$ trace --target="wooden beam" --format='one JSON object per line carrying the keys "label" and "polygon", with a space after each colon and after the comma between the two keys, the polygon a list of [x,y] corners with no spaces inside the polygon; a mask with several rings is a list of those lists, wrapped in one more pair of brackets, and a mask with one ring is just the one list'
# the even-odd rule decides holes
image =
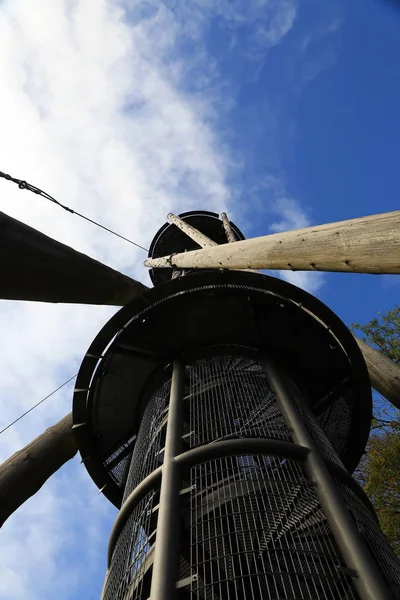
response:
{"label": "wooden beam", "polygon": [[141,283],[57,241],[5,214],[0,211],[0,299],[42,302],[56,302],[123,306],[149,289]]}
{"label": "wooden beam", "polygon": [[227,237],[228,243],[232,243],[236,241],[236,237],[233,231],[228,217],[226,213],[224,211],[222,214],[221,212],[221,217],[226,236]]}
{"label": "wooden beam", "polygon": [[372,387],[388,400],[396,407],[400,410],[400,366],[388,358],[383,354],[376,350],[360,339],[354,336],[362,352],[367,365],[368,370]]}
{"label": "wooden beam", "polygon": [[184,269],[195,268],[262,269],[352,272],[380,274],[400,274],[400,211],[386,213],[260,237],[193,251],[145,261],[145,266],[155,268],[175,267]]}
{"label": "wooden beam", "polygon": [[218,244],[200,231],[191,225],[186,221],[177,216],[170,212],[167,217],[167,218],[182,231],[190,238],[198,244],[202,248],[217,246]]}
{"label": "wooden beam", "polygon": [[54,474],[63,464],[74,457],[77,451],[77,447],[72,428],[72,417],[70,413],[22,449],[14,454],[0,466],[0,527],[9,516],[40,489],[50,476]]}

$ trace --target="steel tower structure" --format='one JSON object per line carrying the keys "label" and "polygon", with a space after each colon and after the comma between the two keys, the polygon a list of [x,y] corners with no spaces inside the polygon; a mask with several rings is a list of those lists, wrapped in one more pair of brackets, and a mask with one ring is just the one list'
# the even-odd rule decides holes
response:
{"label": "steel tower structure", "polygon": [[[351,475],[364,451],[370,428],[372,409],[370,384],[364,360],[350,332],[332,311],[308,293],[278,279],[256,273],[223,270],[181,271],[159,268],[150,272],[155,287],[120,310],[105,326],[90,347],[81,366],[74,395],[73,425],[84,464],[101,491],[120,511],[110,536],[107,571],[102,596],[104,600],[168,600],[179,599],[234,600],[388,600],[400,597],[400,565],[380,529],[372,505]],[[234,224],[221,221],[215,213],[189,212],[180,217],[219,244],[244,237]],[[154,238],[148,255],[153,258],[198,247],[174,225],[165,224]]]}

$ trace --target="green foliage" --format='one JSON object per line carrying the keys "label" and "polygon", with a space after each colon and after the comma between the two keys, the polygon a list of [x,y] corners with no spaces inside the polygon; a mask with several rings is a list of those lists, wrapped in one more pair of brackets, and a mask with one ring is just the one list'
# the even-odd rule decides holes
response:
{"label": "green foliage", "polygon": [[[356,477],[363,486],[375,507],[382,529],[396,552],[400,557],[400,411],[395,408],[382,397],[374,397],[374,421],[366,452],[357,470]],[[352,326],[364,333],[363,339],[396,363],[400,364],[400,306],[396,307],[384,314],[378,313],[378,317],[373,319],[365,325],[356,324]]]}
{"label": "green foliage", "polygon": [[400,307],[395,305],[394,309],[390,310],[383,314],[378,313],[378,316],[365,325],[353,324],[353,328],[362,331],[364,335],[363,340],[374,346],[389,358],[395,362],[400,364]]}
{"label": "green foliage", "polygon": [[399,476],[400,458],[400,421],[395,421],[380,433],[373,433],[369,441],[369,446],[365,464],[365,491],[370,498],[376,510],[382,529],[387,537],[396,553],[400,556],[400,480]]}
{"label": "green foliage", "polygon": [[[379,312],[378,316],[365,325],[353,324],[352,329],[361,331],[363,334],[362,339],[392,360],[400,365],[400,307],[396,306],[392,309],[383,314]],[[374,398],[374,417],[372,427],[373,431],[379,428],[383,429],[394,421],[400,420],[400,412],[384,398],[375,393]]]}

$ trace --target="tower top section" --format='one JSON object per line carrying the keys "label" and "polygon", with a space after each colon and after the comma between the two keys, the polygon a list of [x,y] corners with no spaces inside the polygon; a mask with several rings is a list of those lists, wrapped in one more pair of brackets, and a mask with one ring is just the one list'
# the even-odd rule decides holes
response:
{"label": "tower top section", "polygon": [[[166,222],[158,231],[152,241],[148,254],[149,258],[159,258],[170,254],[177,253],[199,249],[201,246],[189,237],[175,225],[172,223]],[[228,239],[225,230],[223,222],[217,213],[206,211],[190,211],[179,214],[179,218],[201,232],[218,245],[228,243]],[[158,285],[167,281],[173,278],[173,271],[170,269],[151,269],[149,274],[154,285]],[[243,234],[237,226],[233,223],[229,222],[232,231],[237,241],[245,239]]]}

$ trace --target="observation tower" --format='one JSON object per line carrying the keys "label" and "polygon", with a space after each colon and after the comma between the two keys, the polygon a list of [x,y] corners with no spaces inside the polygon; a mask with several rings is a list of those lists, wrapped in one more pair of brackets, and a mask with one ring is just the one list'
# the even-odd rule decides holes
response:
{"label": "observation tower", "polygon": [[[74,428],[83,462],[99,489],[120,510],[110,536],[107,571],[102,594],[102,600],[387,600],[400,598],[400,565],[382,533],[369,500],[351,475],[365,450],[372,418],[371,388],[364,359],[350,331],[330,309],[312,295],[284,281],[255,272],[210,269],[179,270],[174,267],[150,270],[154,287],[118,311],[96,337],[82,362],[74,395],[73,414]],[[186,212],[159,230],[150,246],[150,259],[197,249],[196,234],[219,245],[244,238],[235,224],[208,211]]]}

